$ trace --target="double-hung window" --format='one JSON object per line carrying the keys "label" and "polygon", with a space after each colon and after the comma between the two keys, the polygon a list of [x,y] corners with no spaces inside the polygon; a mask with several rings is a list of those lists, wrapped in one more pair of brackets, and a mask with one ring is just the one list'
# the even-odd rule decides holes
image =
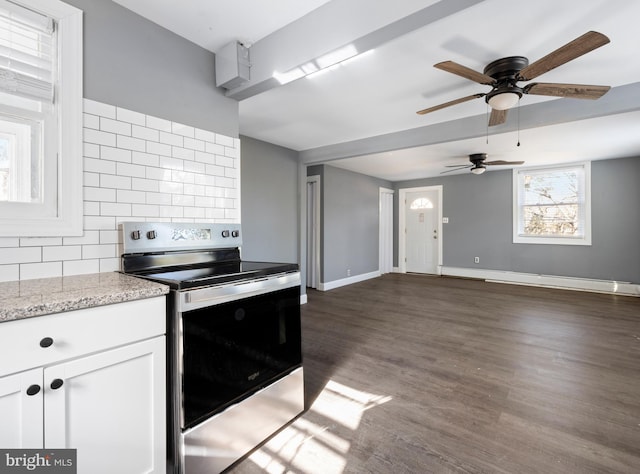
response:
{"label": "double-hung window", "polygon": [[590,204],[590,162],[553,167],[525,169],[513,169],[514,211],[513,239],[514,243],[528,243],[570,245],[591,245]]}
{"label": "double-hung window", "polygon": [[82,230],[82,11],[58,0],[0,0],[0,236],[34,236],[79,235]]}

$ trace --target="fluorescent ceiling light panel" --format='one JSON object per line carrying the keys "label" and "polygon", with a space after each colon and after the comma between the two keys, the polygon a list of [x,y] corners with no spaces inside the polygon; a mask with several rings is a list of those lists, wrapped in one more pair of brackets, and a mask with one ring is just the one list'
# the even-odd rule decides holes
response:
{"label": "fluorescent ceiling light panel", "polygon": [[316,62],[321,69],[328,67],[341,62],[352,57],[357,55],[358,53],[357,49],[351,44],[344,47],[317,58]]}

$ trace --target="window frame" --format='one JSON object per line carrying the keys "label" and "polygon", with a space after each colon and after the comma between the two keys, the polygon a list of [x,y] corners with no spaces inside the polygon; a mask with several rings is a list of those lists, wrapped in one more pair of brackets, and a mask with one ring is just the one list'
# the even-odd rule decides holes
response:
{"label": "window frame", "polygon": [[83,78],[83,38],[82,11],[59,0],[12,0],[12,2],[56,19],[58,31],[58,74],[55,91],[58,120],[56,149],[50,150],[45,153],[55,153],[57,168],[56,176],[44,176],[55,184],[55,196],[45,191],[44,203],[4,202],[0,203],[0,237],[25,237],[78,236],[83,233],[83,197],[82,192],[83,164],[82,160]]}
{"label": "window frame", "polygon": [[[548,245],[577,245],[588,246],[592,245],[591,218],[591,162],[577,162],[559,165],[518,168],[513,168],[513,184],[512,188],[513,196],[513,243],[539,244]],[[523,207],[519,201],[521,193],[519,191],[521,181],[520,176],[529,171],[547,171],[551,172],[564,169],[574,169],[577,168],[583,168],[584,184],[584,235],[580,237],[540,236],[541,237],[520,235],[519,231],[521,216],[521,211]]]}

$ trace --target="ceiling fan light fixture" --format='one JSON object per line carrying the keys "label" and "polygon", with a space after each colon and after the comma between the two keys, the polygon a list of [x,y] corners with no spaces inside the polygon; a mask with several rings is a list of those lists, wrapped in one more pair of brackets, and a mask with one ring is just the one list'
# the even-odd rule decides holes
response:
{"label": "ceiling fan light fixture", "polygon": [[470,169],[473,174],[479,175],[482,174],[486,171],[486,167],[482,165],[477,165]]}
{"label": "ceiling fan light fixture", "polygon": [[507,110],[515,106],[518,102],[522,94],[515,92],[504,92],[493,95],[489,97],[487,101],[490,107],[495,110]]}

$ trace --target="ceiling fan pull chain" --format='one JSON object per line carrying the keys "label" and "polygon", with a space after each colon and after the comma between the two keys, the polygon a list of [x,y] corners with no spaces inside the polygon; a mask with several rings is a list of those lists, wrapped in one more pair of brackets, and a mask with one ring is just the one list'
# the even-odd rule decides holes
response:
{"label": "ceiling fan pull chain", "polygon": [[490,117],[489,112],[490,108],[487,102],[486,107],[486,143],[488,146],[488,137],[489,123]]}

